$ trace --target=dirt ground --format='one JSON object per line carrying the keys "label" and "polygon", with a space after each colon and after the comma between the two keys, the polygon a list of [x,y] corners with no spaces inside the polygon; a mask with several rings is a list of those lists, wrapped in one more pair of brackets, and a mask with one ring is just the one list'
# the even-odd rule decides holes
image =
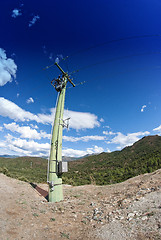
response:
{"label": "dirt ground", "polygon": [[[45,239],[52,240],[66,239],[77,240],[95,239],[104,240],[113,240],[117,239],[122,240],[130,240],[161,239],[161,170],[158,170],[153,173],[141,175],[118,184],[103,186],[99,186],[91,185],[75,187],[64,185],[64,201],[57,203],[48,203],[46,199],[34,188],[30,184],[10,178],[0,173],[0,196],[1,200],[0,217],[0,239],[5,240],[17,240],[21,239],[30,240],[34,239],[45,240]],[[47,191],[49,187],[45,184],[38,184],[40,188]]]}

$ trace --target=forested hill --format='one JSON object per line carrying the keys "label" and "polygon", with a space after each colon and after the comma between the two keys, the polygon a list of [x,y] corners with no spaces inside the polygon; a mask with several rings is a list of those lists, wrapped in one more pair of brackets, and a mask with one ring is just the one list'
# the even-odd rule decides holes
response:
{"label": "forested hill", "polygon": [[124,148],[122,151],[117,151],[110,153],[103,153],[96,155],[91,156],[75,161],[69,163],[69,173],[64,174],[63,179],[64,177],[65,182],[76,185],[84,184],[88,184],[92,183],[101,185],[114,183],[123,181],[127,179],[147,172],[151,172],[157,169],[161,168],[161,136],[156,135],[154,136],[150,136],[144,137],[140,140],[133,144],[132,146]]}
{"label": "forested hill", "polygon": [[[123,181],[134,176],[142,174],[147,172],[151,172],[161,168],[161,136],[149,136],[143,138],[135,143],[132,146],[124,148],[122,151],[117,151],[110,153],[102,153],[98,155],[87,156],[87,157],[74,161],[69,162],[69,172],[63,174],[63,183],[75,185],[94,184],[102,185],[115,183]],[[47,170],[47,159],[32,157],[28,157],[6,158],[0,157],[0,172],[2,172],[9,176],[22,180],[32,182],[46,182]]]}

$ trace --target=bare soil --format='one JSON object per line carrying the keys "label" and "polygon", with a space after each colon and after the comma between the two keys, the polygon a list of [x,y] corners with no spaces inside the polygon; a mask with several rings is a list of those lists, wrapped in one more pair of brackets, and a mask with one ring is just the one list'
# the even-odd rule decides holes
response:
{"label": "bare soil", "polygon": [[42,240],[46,239],[51,240],[67,239],[76,240],[96,239],[103,240],[113,240],[117,239],[122,240],[130,240],[161,239],[161,170],[158,170],[153,173],[141,175],[130,179],[122,183],[112,185],[102,186],[88,185],[84,186],[74,187],[68,185],[64,185],[64,201],[57,203],[48,203],[46,199],[42,196],[45,192],[43,190],[42,195],[36,190],[41,189],[48,191],[48,186],[40,183],[36,189],[29,184],[15,179],[10,178],[0,173],[0,197],[1,201],[0,214],[0,239],[5,240],[16,240],[23,239],[28,240],[37,239]]}

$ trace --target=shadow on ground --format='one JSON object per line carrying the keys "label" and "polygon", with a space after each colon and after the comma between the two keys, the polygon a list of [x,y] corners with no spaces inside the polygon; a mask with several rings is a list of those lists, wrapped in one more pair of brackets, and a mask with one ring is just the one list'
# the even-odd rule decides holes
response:
{"label": "shadow on ground", "polygon": [[31,182],[30,185],[42,196],[48,201],[48,192],[45,190],[44,190],[35,184]]}

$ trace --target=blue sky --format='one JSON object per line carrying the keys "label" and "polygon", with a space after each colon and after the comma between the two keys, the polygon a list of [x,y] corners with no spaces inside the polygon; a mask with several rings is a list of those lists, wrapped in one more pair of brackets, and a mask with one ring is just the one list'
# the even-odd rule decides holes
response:
{"label": "blue sky", "polygon": [[[147,135],[161,134],[161,78],[161,22],[160,18],[161,4],[160,0],[137,0],[133,1],[121,0],[78,1],[70,0],[53,1],[7,0],[0,3],[0,27],[1,31],[0,46],[0,154],[25,155],[38,156],[49,155],[50,143],[50,136],[54,115],[57,93],[50,83],[51,80],[59,75],[59,71],[54,65],[48,69],[42,70],[46,67],[53,64],[58,56],[62,68],[70,73],[78,69],[79,71],[71,75],[75,84],[86,81],[83,85],[79,85],[75,88],[71,88],[69,83],[66,95],[64,118],[70,117],[69,130],[63,129],[63,155],[67,156],[78,157],[88,154],[116,151],[131,145],[136,141]],[[61,54],[64,58],[70,56],[65,60],[61,60]]]}

